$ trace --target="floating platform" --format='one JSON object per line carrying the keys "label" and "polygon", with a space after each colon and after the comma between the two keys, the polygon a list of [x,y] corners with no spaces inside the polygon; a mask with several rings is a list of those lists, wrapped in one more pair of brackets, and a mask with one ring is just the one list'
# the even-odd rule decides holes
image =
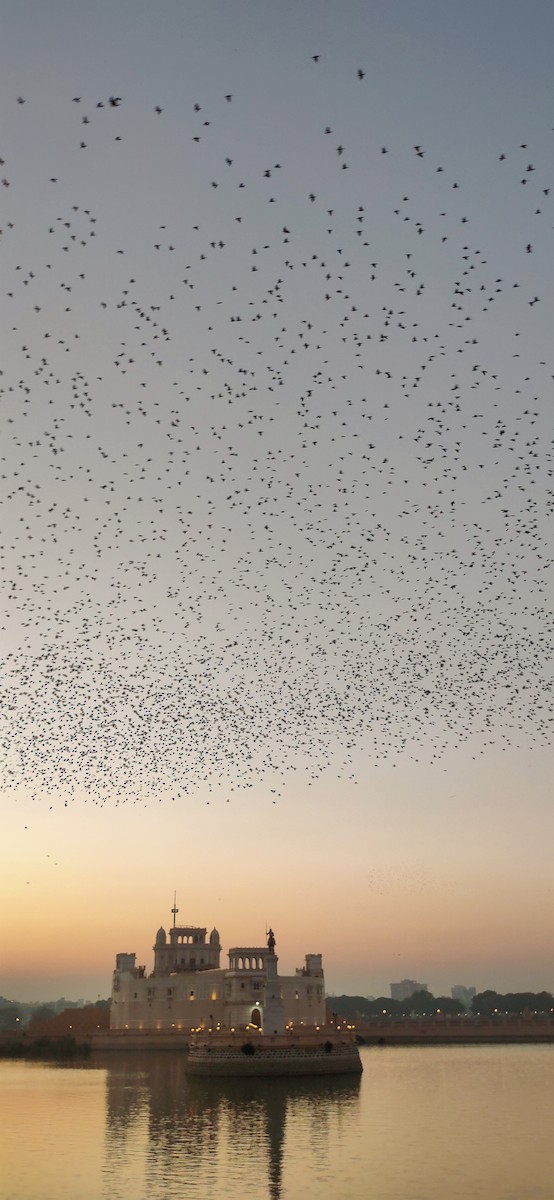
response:
{"label": "floating platform", "polygon": [[191,1042],[186,1062],[186,1072],[193,1076],[220,1077],[311,1076],[360,1074],[363,1068],[357,1043],[353,1037],[322,1029],[316,1033],[256,1034],[252,1036],[246,1032],[198,1034]]}

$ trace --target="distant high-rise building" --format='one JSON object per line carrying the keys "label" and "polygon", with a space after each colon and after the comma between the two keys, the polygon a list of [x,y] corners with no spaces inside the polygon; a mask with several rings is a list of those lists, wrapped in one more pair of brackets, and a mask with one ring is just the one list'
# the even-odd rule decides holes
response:
{"label": "distant high-rise building", "polygon": [[428,985],[414,980],[405,979],[390,985],[391,998],[402,1002],[412,996],[415,992],[428,990]]}
{"label": "distant high-rise building", "polygon": [[476,988],[473,986],[458,985],[453,986],[451,989],[451,997],[460,1001],[467,1010],[471,1007],[471,1003],[476,994]]}

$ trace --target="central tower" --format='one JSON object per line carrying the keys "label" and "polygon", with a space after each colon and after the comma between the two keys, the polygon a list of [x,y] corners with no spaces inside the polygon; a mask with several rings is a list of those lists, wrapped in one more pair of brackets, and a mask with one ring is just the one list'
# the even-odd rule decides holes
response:
{"label": "central tower", "polygon": [[154,975],[163,975],[186,972],[219,969],[221,946],[218,930],[214,928],[207,939],[207,928],[185,925],[175,925],[175,918],[178,910],[175,901],[172,912],[174,922],[169,932],[169,940],[165,929],[161,927],[157,932],[154,947]]}

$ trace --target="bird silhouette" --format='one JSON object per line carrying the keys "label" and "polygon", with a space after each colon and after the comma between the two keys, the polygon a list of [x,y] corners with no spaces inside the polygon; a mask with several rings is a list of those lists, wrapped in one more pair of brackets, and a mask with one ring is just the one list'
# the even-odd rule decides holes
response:
{"label": "bird silhouette", "polygon": [[[228,793],[265,787],[272,802],[301,771],[311,783],[326,772],[355,780],[361,763],[439,762],[451,748],[551,744],[551,518],[554,510],[549,301],[550,164],[529,130],[527,144],[489,144],[478,189],[464,153],[442,154],[429,128],[410,130],[401,145],[378,121],[348,66],[341,83],[354,108],[333,101],[326,90],[327,54],[315,73],[304,50],[302,86],[310,98],[291,131],[284,104],[272,103],[272,123],[255,73],[209,88],[193,106],[185,86],[161,107],[144,93],[106,96],[105,90],[36,105],[40,80],[23,115],[12,99],[6,106],[5,216],[1,230],[6,347],[0,380],[5,435],[0,453],[2,633],[5,647],[0,702],[4,786],[9,792],[122,804],[169,797],[184,804],[201,787]],[[74,136],[87,123],[87,144]]]}

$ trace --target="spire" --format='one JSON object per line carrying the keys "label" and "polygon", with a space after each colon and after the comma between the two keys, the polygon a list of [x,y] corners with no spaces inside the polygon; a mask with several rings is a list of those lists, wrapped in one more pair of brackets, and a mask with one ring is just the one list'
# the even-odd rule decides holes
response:
{"label": "spire", "polygon": [[176,890],[174,893],[174,903],[173,907],[171,911],[173,915],[173,926],[175,929],[176,923],[176,916],[178,912],[179,911],[177,906],[176,905]]}

